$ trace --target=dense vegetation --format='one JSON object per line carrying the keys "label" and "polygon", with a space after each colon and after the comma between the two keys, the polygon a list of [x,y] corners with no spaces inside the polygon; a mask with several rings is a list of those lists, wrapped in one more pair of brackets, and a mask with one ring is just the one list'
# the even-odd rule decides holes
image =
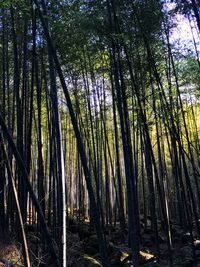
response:
{"label": "dense vegetation", "polygon": [[[200,136],[199,113],[200,65],[199,50],[200,23],[199,0],[164,1],[154,0],[145,1],[117,0],[66,0],[60,1],[30,0],[5,0],[0,2],[0,236],[2,240],[9,236],[19,242],[22,249],[23,261],[20,266],[130,266],[141,266],[141,258],[145,253],[162,266],[177,266],[174,248],[177,248],[177,227],[179,236],[188,246],[185,253],[191,248],[192,258],[186,259],[184,266],[192,266],[195,256],[195,244],[200,234]],[[74,242],[80,245],[76,250],[83,249],[82,240],[85,248],[92,238],[96,240],[99,254],[91,259],[91,250],[85,254],[90,255],[83,259],[91,264],[78,263],[78,258],[72,259],[70,252],[69,238],[74,238],[73,233],[78,238]],[[126,246],[128,252],[125,263],[122,258],[116,263],[110,255],[116,250],[116,239],[111,240],[114,232],[118,233],[120,244]],[[177,39],[178,31],[177,18],[181,19],[190,31],[184,46],[182,38]],[[163,264],[161,238],[164,243],[167,255]],[[152,249],[153,256],[144,251],[144,246]],[[153,241],[152,247],[147,242],[149,232]]]}

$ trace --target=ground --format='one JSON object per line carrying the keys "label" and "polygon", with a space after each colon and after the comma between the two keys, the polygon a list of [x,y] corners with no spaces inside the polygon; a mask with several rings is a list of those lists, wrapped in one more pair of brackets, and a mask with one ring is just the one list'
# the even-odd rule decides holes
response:
{"label": "ground", "polygon": [[[161,222],[159,225],[159,248],[160,254],[158,260],[155,242],[155,235],[150,227],[143,228],[141,223],[142,241],[140,255],[140,266],[147,267],[171,267],[170,259],[173,254],[173,267],[191,267],[195,266],[200,267],[200,240],[198,240],[195,233],[193,233],[195,239],[194,243],[189,233],[183,231],[179,225],[175,223],[171,223],[171,229],[173,234],[172,239],[173,246],[170,254]],[[102,266],[99,252],[97,236],[93,230],[92,231],[88,222],[77,223],[73,218],[68,226],[67,235],[67,267],[89,267]],[[130,255],[130,250],[127,245],[128,241],[127,231],[121,231],[119,225],[105,227],[105,233],[108,244],[108,254],[111,266],[114,267],[131,267],[133,266]],[[12,266],[19,267],[23,267],[23,260],[21,246],[19,242],[17,242],[16,237],[9,237],[11,238],[5,237],[3,240],[1,237],[0,248],[0,267]],[[29,227],[27,230],[27,236],[32,267],[51,266],[48,262],[49,256],[44,250],[41,245],[40,238],[35,231],[35,227]]]}

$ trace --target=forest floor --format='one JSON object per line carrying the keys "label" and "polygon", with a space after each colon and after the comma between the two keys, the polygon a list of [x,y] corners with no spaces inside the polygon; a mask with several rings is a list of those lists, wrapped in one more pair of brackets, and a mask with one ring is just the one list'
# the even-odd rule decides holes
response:
{"label": "forest floor", "polygon": [[[194,243],[188,232],[183,231],[179,225],[175,223],[171,223],[172,241],[172,251],[170,252],[168,247],[165,233],[163,229],[163,224],[158,221],[158,228],[159,232],[158,237],[158,247],[155,243],[155,234],[150,227],[150,222],[149,220],[146,229],[141,221],[141,237],[142,241],[140,253],[140,266],[149,267],[171,267],[171,259],[173,259],[173,267],[191,267],[195,266],[200,267],[200,241],[196,237]],[[71,266],[84,267],[101,266],[99,250],[98,249],[98,242],[97,237],[94,232],[90,232],[89,225],[85,223],[81,225],[74,223],[69,226],[69,235],[71,235],[68,247],[72,249],[69,253],[69,260],[74,258],[74,262],[70,262]],[[127,231],[123,232],[120,229],[119,225],[114,226],[106,226],[105,232],[108,243],[108,254],[111,266],[114,267],[132,267],[133,263],[130,259],[130,250],[128,247],[128,238]],[[76,237],[80,240],[79,246],[81,249],[76,249],[77,242],[76,241]],[[72,256],[74,252],[74,257],[70,257],[70,253]],[[193,234],[194,238],[196,235],[194,232]],[[155,256],[159,254],[159,258]],[[159,246],[159,253],[157,251]],[[78,250],[80,252],[76,254]],[[74,237],[75,243],[73,240]]]}
{"label": "forest floor", "polygon": [[[141,223],[141,230],[142,244],[140,252],[140,266],[149,267],[168,267],[172,266],[170,262],[171,257],[173,254],[173,267],[200,267],[200,240],[196,239],[193,243],[189,233],[183,231],[178,224],[171,224],[172,238],[172,251],[170,254],[161,222],[159,225],[159,236],[158,240],[159,248],[159,261],[157,255],[157,248],[155,244],[155,234],[148,225],[145,229]],[[102,266],[101,264],[97,237],[94,231],[91,230],[88,222],[77,223],[74,219],[70,219],[67,234],[67,267],[95,267]],[[127,231],[123,232],[120,229],[119,224],[115,226],[108,226],[105,228],[105,232],[108,243],[108,254],[111,267],[132,267],[133,265],[130,258],[130,250],[128,247],[128,240]],[[16,242],[16,236],[11,238],[5,238],[0,240],[0,267],[23,267],[23,261],[21,247],[20,243]],[[53,267],[54,266],[48,263],[49,255],[45,253],[41,245],[40,238],[34,230],[34,226],[27,228],[27,236],[32,267],[49,266]]]}

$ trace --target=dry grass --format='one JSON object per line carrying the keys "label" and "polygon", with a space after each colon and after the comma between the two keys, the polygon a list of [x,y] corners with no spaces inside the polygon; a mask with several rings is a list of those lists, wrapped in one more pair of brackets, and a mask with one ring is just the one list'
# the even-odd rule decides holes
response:
{"label": "dry grass", "polygon": [[[1,240],[0,243],[0,259],[5,259],[9,262],[17,267],[23,267],[22,259],[22,255],[21,250],[17,245],[7,240],[5,241]],[[3,263],[2,266],[5,266]],[[0,266],[1,267],[1,264]]]}
{"label": "dry grass", "polygon": [[[8,238],[6,239],[0,238],[0,260],[3,259],[7,260],[10,264],[12,264],[16,267],[23,267],[23,257],[21,249],[21,247],[17,242],[9,240]],[[76,266],[76,264],[80,258],[84,255],[83,248],[83,241],[80,241],[78,234],[74,234],[70,232],[67,232],[66,249],[66,256],[67,266],[70,267]],[[41,249],[39,244],[37,244],[38,245],[37,256],[35,252],[36,246],[28,237],[29,250],[32,266],[36,267],[40,266],[38,264],[43,262],[43,263],[47,262],[48,258],[49,258],[48,254],[44,253],[43,249]],[[0,267],[5,267],[6,265],[4,263],[0,262]],[[40,252],[38,255],[38,251]]]}

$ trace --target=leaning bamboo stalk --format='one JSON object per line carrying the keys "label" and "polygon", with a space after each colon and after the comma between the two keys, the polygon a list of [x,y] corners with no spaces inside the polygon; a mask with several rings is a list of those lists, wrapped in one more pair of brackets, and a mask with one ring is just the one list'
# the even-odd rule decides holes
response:
{"label": "leaning bamboo stalk", "polygon": [[14,197],[16,204],[18,214],[20,223],[22,238],[23,243],[22,243],[24,255],[23,254],[24,259],[24,263],[25,267],[31,267],[30,261],[28,248],[26,236],[23,222],[20,205],[19,206],[19,201],[17,193],[17,191],[12,173],[8,158],[5,148],[2,136],[1,137],[1,133],[0,135],[1,145],[2,147],[4,156],[6,160],[6,164],[8,173],[8,176],[10,180],[12,187],[14,195]]}
{"label": "leaning bamboo stalk", "polygon": [[0,122],[1,130],[3,131],[4,137],[7,141],[11,150],[22,173],[26,186],[36,210],[37,211],[40,222],[45,235],[46,240],[48,245],[49,251],[51,255],[53,260],[55,261],[55,266],[57,267],[61,267],[60,263],[59,258],[57,254],[55,246],[55,242],[52,238],[45,220],[44,215],[42,211],[41,206],[34,192],[31,184],[29,180],[28,174],[26,168],[17,148],[11,136],[2,116],[1,111],[0,114]]}

